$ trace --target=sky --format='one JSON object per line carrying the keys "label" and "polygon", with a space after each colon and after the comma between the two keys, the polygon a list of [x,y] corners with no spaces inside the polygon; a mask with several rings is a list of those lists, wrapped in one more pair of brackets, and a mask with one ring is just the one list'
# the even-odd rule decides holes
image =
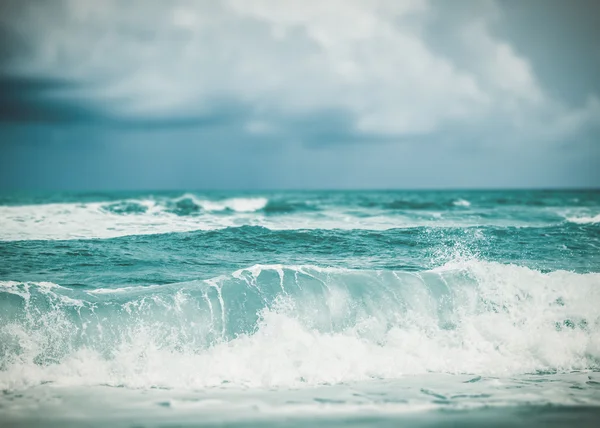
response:
{"label": "sky", "polygon": [[593,0],[437,0],[170,0],[0,0],[0,189],[69,190],[184,189],[513,188],[600,187],[600,2]]}

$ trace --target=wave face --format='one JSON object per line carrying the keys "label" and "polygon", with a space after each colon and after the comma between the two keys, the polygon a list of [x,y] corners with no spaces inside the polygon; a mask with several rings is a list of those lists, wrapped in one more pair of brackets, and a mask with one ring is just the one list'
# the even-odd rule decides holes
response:
{"label": "wave face", "polygon": [[159,286],[85,289],[64,287],[51,283],[1,282],[0,287],[3,320],[0,332],[0,389],[40,383],[121,385],[131,387],[181,387],[194,388],[227,384],[250,386],[286,386],[346,382],[372,378],[391,378],[420,373],[472,373],[494,375],[600,369],[600,273],[578,274],[560,271],[545,274],[523,267],[471,260],[454,262],[432,270],[412,273],[390,270],[354,270],[309,266],[257,265],[211,279]]}

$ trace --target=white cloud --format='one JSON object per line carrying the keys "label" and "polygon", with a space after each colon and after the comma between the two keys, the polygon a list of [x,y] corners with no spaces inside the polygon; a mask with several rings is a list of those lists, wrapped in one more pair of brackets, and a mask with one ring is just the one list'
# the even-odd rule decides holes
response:
{"label": "white cloud", "polygon": [[98,102],[109,102],[113,113],[128,117],[191,117],[211,112],[216,102],[223,100],[248,106],[254,113],[245,129],[252,133],[278,130],[274,117],[317,114],[323,111],[340,111],[353,117],[353,131],[390,136],[429,134],[449,126],[472,127],[498,116],[525,135],[553,138],[543,121],[555,124],[557,133],[575,132],[588,123],[600,120],[597,99],[592,99],[582,110],[573,111],[548,98],[537,80],[527,59],[519,55],[513,47],[491,34],[483,18],[456,30],[473,60],[461,68],[431,49],[424,40],[422,30],[434,6],[425,0],[315,0],[293,1],[262,0],[198,1],[125,1],[64,0],[60,2],[37,2],[24,9],[19,21],[6,23],[30,42],[31,50],[12,64],[19,72],[41,77],[65,77],[86,83],[80,94]]}
{"label": "white cloud", "polygon": [[544,96],[533,73],[530,65],[526,59],[519,56],[509,44],[493,38],[483,21],[477,21],[467,25],[462,31],[463,42],[472,55],[480,60],[473,65],[479,78],[489,91],[494,93],[496,99],[516,105],[522,102],[534,104],[541,104],[544,100]]}

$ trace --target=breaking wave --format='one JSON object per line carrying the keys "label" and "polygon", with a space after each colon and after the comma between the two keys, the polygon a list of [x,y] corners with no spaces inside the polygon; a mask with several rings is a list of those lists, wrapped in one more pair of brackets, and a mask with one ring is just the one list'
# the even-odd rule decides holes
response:
{"label": "breaking wave", "polygon": [[577,274],[565,271],[542,273],[528,268],[474,260],[456,260],[436,269],[420,272],[357,270],[311,266],[257,265],[207,280],[163,285],[96,289],[64,287],[51,283],[0,282],[0,389],[12,389],[41,383],[122,385],[130,387],[175,387],[192,388],[228,385],[255,386],[292,386],[339,383],[373,378],[388,379],[425,372],[501,375],[593,369],[600,369],[600,273]]}
{"label": "breaking wave", "polygon": [[519,208],[490,209],[482,202],[453,197],[435,198],[394,198],[389,195],[334,195],[328,198],[317,195],[300,194],[224,198],[202,198],[190,193],[175,197],[157,196],[134,199],[125,199],[96,202],[76,202],[21,205],[0,205],[0,241],[42,240],[102,239],[133,235],[159,234],[221,229],[244,226],[258,226],[274,230],[297,230],[302,229],[385,230],[398,228],[495,226],[504,227],[534,227],[559,226],[566,221],[577,224],[592,224],[600,222],[598,217],[585,217],[588,212],[580,208],[574,209],[524,206]]}
{"label": "breaking wave", "polygon": [[579,224],[595,224],[600,223],[600,214],[594,216],[571,217],[568,217],[566,220],[569,222]]}

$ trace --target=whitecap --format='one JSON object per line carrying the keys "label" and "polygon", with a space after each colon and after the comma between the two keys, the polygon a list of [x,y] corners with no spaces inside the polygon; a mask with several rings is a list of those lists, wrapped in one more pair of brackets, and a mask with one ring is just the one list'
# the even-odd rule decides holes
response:
{"label": "whitecap", "polygon": [[595,224],[600,223],[600,214],[594,216],[571,217],[566,218],[566,221],[573,223],[580,224]]}
{"label": "whitecap", "polygon": [[467,207],[471,206],[471,204],[468,200],[462,199],[458,199],[453,201],[453,205],[456,206],[463,207]]}

